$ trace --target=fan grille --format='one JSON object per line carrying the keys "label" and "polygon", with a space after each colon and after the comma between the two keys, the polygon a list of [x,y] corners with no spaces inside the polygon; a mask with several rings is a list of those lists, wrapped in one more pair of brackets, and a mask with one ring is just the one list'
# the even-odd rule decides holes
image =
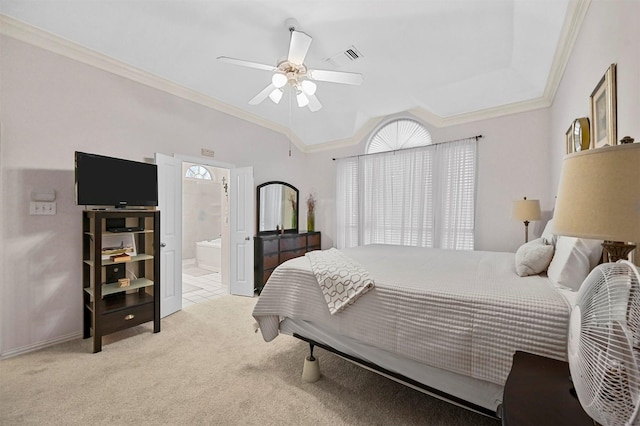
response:
{"label": "fan grille", "polygon": [[580,316],[579,333],[571,333],[570,339],[577,339],[577,345],[570,343],[569,359],[573,380],[581,403],[586,412],[595,420],[604,425],[613,425],[635,423],[640,397],[640,376],[638,368],[640,357],[640,289],[637,269],[627,261],[614,264],[610,263],[601,265],[592,272],[582,285],[578,296],[576,314]]}

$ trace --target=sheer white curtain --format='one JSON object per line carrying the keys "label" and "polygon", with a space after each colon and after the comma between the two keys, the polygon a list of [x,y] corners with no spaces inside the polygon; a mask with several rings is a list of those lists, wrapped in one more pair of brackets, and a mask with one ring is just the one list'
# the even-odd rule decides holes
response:
{"label": "sheer white curtain", "polygon": [[436,180],[434,187],[437,210],[435,215],[436,221],[436,235],[437,247],[460,250],[473,250],[474,244],[477,156],[477,143],[476,138],[446,143],[438,145],[437,167]]}
{"label": "sheer white curtain", "polygon": [[336,192],[337,222],[336,244],[339,248],[367,244],[378,243],[454,249],[473,249],[476,175],[476,138],[404,150],[340,159],[337,165]]}

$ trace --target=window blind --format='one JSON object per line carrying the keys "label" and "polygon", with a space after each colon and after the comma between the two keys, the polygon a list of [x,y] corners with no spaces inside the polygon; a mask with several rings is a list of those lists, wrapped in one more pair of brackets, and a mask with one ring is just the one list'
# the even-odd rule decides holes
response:
{"label": "window blind", "polygon": [[337,164],[336,191],[336,244],[338,248],[369,244],[389,244],[467,250],[474,249],[474,219],[475,211],[477,142],[474,138],[444,144],[432,145],[406,150],[339,159]]}

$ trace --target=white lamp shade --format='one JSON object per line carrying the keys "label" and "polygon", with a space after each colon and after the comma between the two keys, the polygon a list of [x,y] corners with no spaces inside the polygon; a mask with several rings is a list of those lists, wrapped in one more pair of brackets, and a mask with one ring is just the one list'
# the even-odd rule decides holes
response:
{"label": "white lamp shade", "polygon": [[309,100],[305,94],[301,91],[299,91],[296,96],[298,105],[300,107],[304,107],[308,105],[309,101]]}
{"label": "white lamp shade", "polygon": [[568,155],[563,163],[554,218],[554,234],[601,240],[627,242],[640,242],[640,142],[588,150]]}
{"label": "white lamp shade", "polygon": [[309,80],[303,80],[301,83],[301,87],[304,92],[308,95],[314,95],[317,89],[317,85],[313,82]]}
{"label": "white lamp shade", "polygon": [[525,221],[530,221],[539,220],[541,217],[541,213],[539,200],[530,200],[524,199],[522,200],[517,200],[513,202],[512,211],[512,218],[516,220]]}
{"label": "white lamp shade", "polygon": [[269,98],[275,103],[278,104],[280,101],[283,95],[283,90],[278,88],[276,88],[269,94]]}
{"label": "white lamp shade", "polygon": [[279,73],[275,73],[272,77],[272,82],[275,87],[280,88],[285,86],[287,82],[287,77],[283,74]]}

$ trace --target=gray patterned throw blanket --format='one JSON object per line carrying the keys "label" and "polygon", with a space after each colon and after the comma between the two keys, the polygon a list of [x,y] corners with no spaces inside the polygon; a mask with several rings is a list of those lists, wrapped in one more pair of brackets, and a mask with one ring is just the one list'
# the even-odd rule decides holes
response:
{"label": "gray patterned throw blanket", "polygon": [[312,251],[305,254],[310,261],[312,270],[319,284],[330,312],[332,315],[342,311],[348,306],[354,303],[357,298],[364,294],[374,286],[374,282],[367,271],[362,266],[352,259],[346,256],[337,249],[331,248],[332,249],[321,251]]}

